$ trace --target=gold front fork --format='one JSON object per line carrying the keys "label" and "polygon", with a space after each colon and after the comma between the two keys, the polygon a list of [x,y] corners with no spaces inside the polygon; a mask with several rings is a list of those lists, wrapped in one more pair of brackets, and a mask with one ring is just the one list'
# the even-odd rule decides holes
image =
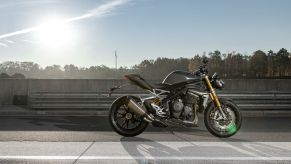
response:
{"label": "gold front fork", "polygon": [[207,87],[209,91],[210,98],[211,98],[215,105],[219,110],[223,117],[223,118],[227,118],[226,117],[222,109],[221,104],[215,92],[215,91],[212,86],[208,77],[209,76],[204,76],[203,78],[205,81]]}
{"label": "gold front fork", "polygon": [[209,91],[209,94],[211,98],[214,102],[217,108],[218,106],[218,108],[221,107],[220,101],[219,100],[215,92],[215,91],[212,86],[208,77],[209,76],[205,76],[204,79],[206,83],[207,87]]}

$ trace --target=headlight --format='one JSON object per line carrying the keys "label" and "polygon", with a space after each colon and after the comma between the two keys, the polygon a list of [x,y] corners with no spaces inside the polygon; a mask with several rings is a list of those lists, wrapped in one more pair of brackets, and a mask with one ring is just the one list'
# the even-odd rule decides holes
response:
{"label": "headlight", "polygon": [[219,89],[223,89],[224,88],[224,84],[223,80],[219,79],[213,79],[211,83],[214,88]]}
{"label": "headlight", "polygon": [[219,89],[223,89],[224,85],[223,79],[222,81],[217,73],[214,73],[210,79],[211,83],[213,87],[214,88]]}

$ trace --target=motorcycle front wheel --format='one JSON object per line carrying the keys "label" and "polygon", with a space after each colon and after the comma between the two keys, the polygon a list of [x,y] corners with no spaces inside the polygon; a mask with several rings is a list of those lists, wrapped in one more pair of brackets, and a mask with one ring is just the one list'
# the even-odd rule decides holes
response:
{"label": "motorcycle front wheel", "polygon": [[212,102],[205,111],[204,114],[204,122],[206,127],[209,132],[215,136],[219,137],[224,138],[232,136],[237,133],[237,132],[240,128],[242,123],[242,117],[238,107],[235,103],[230,100],[226,99],[220,99],[220,102],[223,110],[226,116],[226,119],[223,119],[219,111],[214,105]]}
{"label": "motorcycle front wheel", "polygon": [[[138,135],[144,131],[147,127],[149,123],[145,121],[140,117],[135,114],[129,110],[127,106],[128,98],[126,95],[115,100],[111,106],[109,113],[109,120],[110,124],[114,131],[115,131],[119,134],[126,137],[132,137]],[[138,103],[140,103],[140,99],[136,97],[130,96]]]}

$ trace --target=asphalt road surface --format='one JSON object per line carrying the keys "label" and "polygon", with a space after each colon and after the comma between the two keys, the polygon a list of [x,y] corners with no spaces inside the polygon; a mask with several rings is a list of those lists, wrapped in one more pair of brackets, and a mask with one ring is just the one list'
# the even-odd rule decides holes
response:
{"label": "asphalt road surface", "polygon": [[244,118],[241,130],[234,137],[223,139],[212,136],[204,127],[202,118],[200,118],[200,123],[199,127],[190,129],[178,127],[162,128],[149,127],[145,132],[136,137],[123,137],[113,132],[106,117],[43,117],[0,117],[0,163],[94,163],[98,162],[103,163],[111,163],[115,162],[122,163],[246,163],[291,163],[291,117],[281,117],[255,118],[257,117]]}

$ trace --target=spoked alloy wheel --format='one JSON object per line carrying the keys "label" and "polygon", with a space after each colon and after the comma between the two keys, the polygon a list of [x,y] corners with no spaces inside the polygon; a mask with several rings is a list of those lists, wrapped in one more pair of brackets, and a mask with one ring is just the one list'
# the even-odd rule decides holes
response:
{"label": "spoked alloy wheel", "polygon": [[214,129],[218,131],[221,131],[225,133],[227,131],[231,133],[236,130],[235,126],[235,122],[236,118],[235,114],[230,108],[226,106],[222,106],[222,109],[226,116],[226,120],[223,119],[218,109],[216,110],[212,110],[210,115],[211,119],[211,124],[212,124]]}
{"label": "spoked alloy wheel", "polygon": [[117,109],[115,110],[114,115],[114,119],[116,123],[116,125],[120,128],[126,129],[127,130],[131,130],[137,128],[142,122],[141,118],[140,118],[136,115],[134,113],[130,112],[129,111],[126,105],[122,105]]}
{"label": "spoked alloy wheel", "polygon": [[242,118],[238,107],[231,101],[227,100],[228,101],[221,101],[222,109],[226,116],[226,120],[225,118],[224,120],[218,109],[212,104],[212,106],[208,108],[205,112],[204,119],[206,127],[207,128],[209,132],[218,137],[229,137],[235,134],[239,130],[241,126]]}
{"label": "spoked alloy wheel", "polygon": [[[127,102],[127,97],[121,97],[116,100],[115,100],[110,109],[109,118],[111,125],[114,130],[121,135],[126,136],[135,136],[141,133],[145,130],[149,123],[145,121],[140,117],[135,114],[129,110],[126,104]],[[136,102],[140,102],[139,98],[135,98]]]}

